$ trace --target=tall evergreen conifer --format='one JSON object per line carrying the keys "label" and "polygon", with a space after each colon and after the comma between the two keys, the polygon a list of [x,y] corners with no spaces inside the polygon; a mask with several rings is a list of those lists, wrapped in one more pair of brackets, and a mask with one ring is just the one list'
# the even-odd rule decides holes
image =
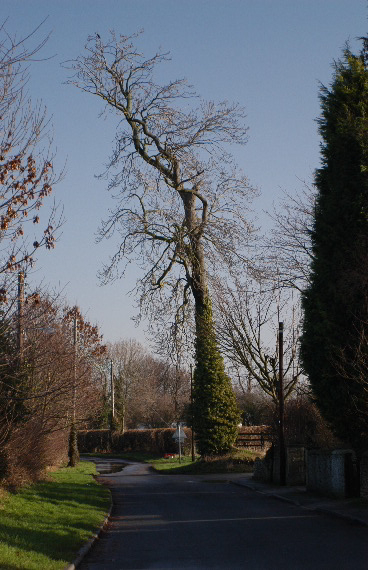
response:
{"label": "tall evergreen conifer", "polygon": [[319,126],[322,139],[321,153],[322,165],[316,172],[315,182],[318,192],[315,208],[314,226],[312,235],[313,255],[310,284],[304,294],[304,327],[301,342],[301,351],[305,369],[309,377],[318,406],[339,437],[347,441],[358,451],[364,447],[368,429],[367,363],[368,309],[368,139],[368,88],[367,55],[368,41],[366,38],[360,55],[353,55],[349,49],[345,49],[343,59],[334,64],[334,77],[330,89],[322,86],[320,95],[322,111]]}

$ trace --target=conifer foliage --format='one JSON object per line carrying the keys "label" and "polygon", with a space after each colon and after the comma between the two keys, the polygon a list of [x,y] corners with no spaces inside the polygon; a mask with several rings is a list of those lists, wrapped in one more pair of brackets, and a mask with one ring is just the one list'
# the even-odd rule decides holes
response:
{"label": "conifer foliage", "polygon": [[330,88],[322,87],[320,96],[322,111],[319,126],[323,142],[321,148],[322,164],[316,173],[317,196],[312,234],[313,254],[310,283],[304,294],[304,327],[301,343],[302,358],[320,410],[333,427],[336,434],[359,450],[363,447],[368,433],[367,361],[368,293],[367,263],[368,259],[368,87],[367,56],[368,40],[364,39],[363,50],[356,56],[346,49],[342,60],[335,63],[333,81]]}

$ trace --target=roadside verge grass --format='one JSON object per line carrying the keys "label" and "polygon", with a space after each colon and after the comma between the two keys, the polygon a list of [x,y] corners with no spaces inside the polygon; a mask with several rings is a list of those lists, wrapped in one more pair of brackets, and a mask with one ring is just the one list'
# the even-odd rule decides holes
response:
{"label": "roadside verge grass", "polygon": [[150,462],[155,470],[163,473],[172,474],[205,474],[228,473],[248,473],[253,471],[254,460],[261,455],[248,450],[234,450],[225,455],[206,458],[197,458],[193,463],[189,457],[182,457],[180,463],[178,458],[168,459],[156,459]]}
{"label": "roadside verge grass", "polygon": [[0,569],[5,570],[60,570],[73,560],[79,548],[90,539],[102,523],[108,512],[111,500],[108,489],[98,484],[92,476],[96,472],[94,463],[82,462],[75,468],[62,468],[49,474],[47,481],[21,489],[15,494],[1,491],[0,498]]}

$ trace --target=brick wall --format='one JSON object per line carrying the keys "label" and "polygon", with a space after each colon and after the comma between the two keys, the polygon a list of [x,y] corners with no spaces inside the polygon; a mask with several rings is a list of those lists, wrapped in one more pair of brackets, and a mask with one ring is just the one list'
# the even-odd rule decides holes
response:
{"label": "brick wall", "polygon": [[361,460],[360,469],[360,496],[363,498],[368,499],[368,452],[364,453]]}
{"label": "brick wall", "polygon": [[319,450],[308,450],[307,457],[307,490],[319,493],[325,495],[343,498],[352,495],[354,471],[354,465],[353,460],[354,454],[352,450],[346,450],[340,449],[331,451]]}
{"label": "brick wall", "polygon": [[[295,445],[286,447],[286,485],[304,485],[306,476],[305,457],[305,449],[303,446]],[[280,482],[280,471],[279,450],[275,445],[266,456],[263,460],[259,459],[255,461],[253,476],[255,480],[267,482],[273,482],[277,484]]]}

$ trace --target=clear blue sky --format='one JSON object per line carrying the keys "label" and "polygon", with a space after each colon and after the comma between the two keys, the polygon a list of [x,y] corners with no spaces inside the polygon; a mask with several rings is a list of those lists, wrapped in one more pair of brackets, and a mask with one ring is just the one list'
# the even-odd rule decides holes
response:
{"label": "clear blue sky", "polygon": [[130,319],[134,312],[134,298],[127,296],[137,277],[133,272],[114,285],[99,286],[96,274],[103,261],[113,251],[110,242],[95,245],[96,230],[110,203],[104,182],[96,179],[111,151],[114,134],[113,124],[97,117],[101,108],[100,101],[63,83],[68,73],[59,64],[82,53],[88,35],[97,32],[103,37],[112,29],[127,36],[144,28],[141,44],[146,56],[153,55],[158,47],[171,52],[172,61],[161,70],[163,82],[185,76],[205,99],[238,101],[246,108],[250,142],[244,147],[234,150],[238,161],[253,185],[260,189],[261,196],[254,205],[261,224],[265,218],[262,210],[271,209],[284,189],[292,193],[302,187],[302,180],[311,181],[314,169],[319,166],[319,139],[315,118],[319,115],[318,82],[329,84],[332,75],[331,62],[340,56],[345,42],[349,39],[353,50],[360,47],[357,37],[367,34],[367,0],[33,0],[1,0],[2,20],[8,18],[7,30],[21,37],[32,31],[44,18],[48,17],[37,37],[53,32],[41,55],[54,58],[32,65],[29,89],[34,100],[43,99],[53,120],[58,166],[67,161],[66,177],[55,189],[55,196],[64,203],[66,222],[61,240],[54,251],[40,254],[34,279],[64,292],[70,304],[78,304],[91,322],[99,325],[106,342],[132,337],[144,341],[143,330],[135,328]]}

